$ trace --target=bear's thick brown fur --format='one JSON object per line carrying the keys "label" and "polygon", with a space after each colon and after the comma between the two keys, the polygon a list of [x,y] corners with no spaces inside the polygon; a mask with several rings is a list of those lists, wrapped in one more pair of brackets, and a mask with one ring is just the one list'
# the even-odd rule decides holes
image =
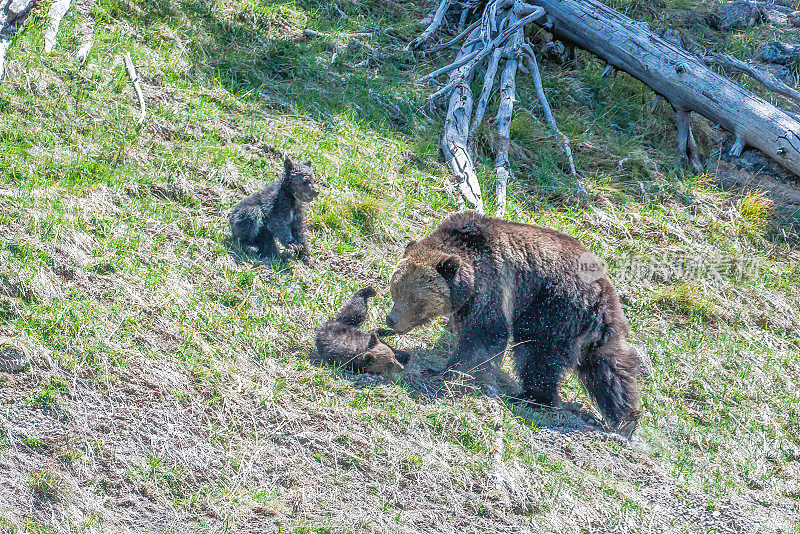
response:
{"label": "bear's thick brown fur", "polygon": [[629,434],[635,429],[640,413],[640,398],[635,378],[640,364],[638,352],[625,341],[629,331],[617,293],[598,260],[576,239],[555,230],[471,214],[457,214],[448,218],[429,236],[408,245],[391,278],[390,289],[394,304],[387,318],[387,325],[400,334],[440,316],[451,315],[458,342],[447,368],[491,380],[510,340],[525,399],[547,405],[558,405],[558,387],[564,372],[574,368],[608,424],[622,434]]}
{"label": "bear's thick brown fur", "polygon": [[330,364],[343,366],[348,369],[359,372],[367,372],[376,374],[395,373],[402,371],[408,360],[408,355],[402,351],[396,351],[380,340],[377,330],[365,332],[358,329],[366,319],[368,311],[368,299],[375,296],[373,287],[365,287],[354,294],[334,318],[326,322],[318,329],[315,339],[318,356],[321,361]]}

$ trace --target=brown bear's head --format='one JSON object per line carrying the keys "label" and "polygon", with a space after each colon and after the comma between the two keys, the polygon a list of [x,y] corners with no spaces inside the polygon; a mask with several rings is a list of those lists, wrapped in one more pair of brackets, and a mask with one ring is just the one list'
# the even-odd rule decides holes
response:
{"label": "brown bear's head", "polygon": [[404,365],[397,361],[394,351],[387,345],[380,341],[376,332],[372,331],[367,350],[358,356],[362,359],[364,366],[364,371],[371,373],[377,374],[396,373],[404,370]]}
{"label": "brown bear's head", "polygon": [[289,182],[291,194],[303,202],[311,202],[319,193],[319,188],[316,177],[311,167],[311,161],[296,162],[287,156],[284,159],[284,165],[285,177]]}
{"label": "brown bear's head", "polygon": [[390,281],[390,290],[393,301],[393,307],[386,319],[387,325],[398,333],[405,333],[438,317],[450,314],[462,307],[473,293],[474,285],[473,269],[470,263],[460,256],[449,254],[411,242],[404,255],[397,265]]}

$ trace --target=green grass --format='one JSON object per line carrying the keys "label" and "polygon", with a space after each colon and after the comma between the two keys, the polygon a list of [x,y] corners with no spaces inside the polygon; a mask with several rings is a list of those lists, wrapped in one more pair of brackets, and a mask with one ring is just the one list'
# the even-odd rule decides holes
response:
{"label": "green grass", "polygon": [[51,470],[46,469],[33,474],[28,480],[28,484],[36,495],[47,500],[54,501],[60,501],[64,492],[63,482],[59,474]]}
{"label": "green grass", "polygon": [[[138,522],[158,530],[235,532],[255,523],[286,532],[359,532],[371,530],[701,531],[689,510],[720,528],[715,509],[761,531],[796,528],[799,513],[796,467],[800,446],[800,345],[798,236],[760,192],[733,195],[719,190],[711,177],[689,174],[676,166],[674,116],[668,105],[650,114],[651,91],[624,74],[602,81],[603,64],[582,53],[577,70],[543,63],[544,85],[562,130],[569,136],[590,198],[578,199],[559,141],[542,123],[530,81],[522,76],[512,127],[514,176],[509,189],[508,218],[553,227],[575,236],[608,262],[611,277],[621,293],[635,341],[653,360],[653,376],[642,383],[644,414],[634,447],[620,445],[571,414],[495,403],[478,394],[431,397],[426,369],[441,367],[452,342],[440,321],[392,341],[413,354],[411,370],[395,382],[314,367],[306,361],[315,328],[360,287],[373,283],[379,290],[369,324],[377,325],[390,305],[386,282],[407,241],[424,235],[458,205],[437,152],[442,110],[424,105],[429,89],[413,82],[434,63],[416,64],[399,46],[418,33],[425,6],[381,1],[339,3],[346,19],[328,2],[99,0],[92,8],[97,39],[84,67],[70,55],[82,38],[77,12],[67,13],[54,54],[40,54],[47,18],[40,15],[15,39],[0,96],[0,309],[3,335],[28,349],[32,369],[3,380],[3,442],[0,465],[16,475],[10,509],[0,509],[0,528],[29,532],[117,530],[135,504]],[[235,263],[228,250],[227,211],[237,200],[276,176],[281,151],[310,160],[326,188],[308,212],[315,269],[285,259],[266,264]],[[483,191],[493,191],[492,129],[483,125],[475,154]],[[130,50],[143,83],[149,113],[143,125],[121,55]],[[745,54],[766,36],[753,30],[748,37],[728,36],[721,45]],[[561,390],[565,400],[591,405],[573,376]],[[347,32],[381,30],[367,41],[377,52],[348,44]],[[673,265],[677,258],[702,259],[702,268],[685,275]],[[613,4],[635,15],[648,5],[626,1]],[[305,27],[331,34],[331,40],[302,38]],[[707,270],[717,258],[732,260],[714,277]],[[667,3],[671,11],[695,5],[678,0]],[[582,141],[607,152],[578,149]],[[760,267],[738,272],[743,261]]]}

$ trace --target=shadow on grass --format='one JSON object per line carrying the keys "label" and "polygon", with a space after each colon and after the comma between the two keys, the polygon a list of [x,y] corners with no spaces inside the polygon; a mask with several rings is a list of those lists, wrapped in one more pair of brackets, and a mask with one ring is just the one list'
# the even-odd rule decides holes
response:
{"label": "shadow on grass", "polygon": [[238,245],[231,242],[230,235],[225,240],[225,246],[227,247],[230,258],[237,264],[248,264],[256,266],[264,266],[276,271],[287,271],[291,273],[293,269],[293,263],[299,260],[296,253],[285,250],[279,251],[277,256],[267,257],[252,254],[244,250]]}
{"label": "shadow on grass", "polygon": [[[496,376],[497,388],[487,387],[464,376],[457,378],[445,374],[445,364],[449,354],[448,347],[452,345],[452,334],[446,331],[437,340],[432,347],[420,346],[403,349],[410,357],[406,370],[396,375],[378,375],[354,372],[341,366],[330,366],[334,371],[357,388],[366,388],[395,383],[403,387],[416,401],[427,404],[451,401],[466,396],[489,396],[495,398],[517,417],[523,420],[528,427],[545,428],[563,434],[608,431],[603,423],[593,412],[591,408],[578,403],[565,402],[558,406],[547,406],[534,403],[518,397],[519,384],[515,376],[500,368]],[[312,349],[310,359],[315,365],[327,366],[314,357],[316,351]]]}
{"label": "shadow on grass", "polygon": [[721,145],[719,149],[711,154],[706,166],[714,182],[724,189],[743,195],[758,190],[764,191],[773,204],[774,209],[768,219],[771,226],[777,229],[786,228],[794,231],[781,236],[793,247],[800,247],[800,178],[784,169],[758,150],[750,148],[745,149],[739,158],[729,157],[730,143]]}
{"label": "shadow on grass", "polygon": [[[417,104],[413,84],[415,59],[402,54],[400,45],[405,42],[382,31],[373,38],[354,40],[343,34],[343,25],[359,19],[359,31],[393,25],[400,26],[411,20],[408,14],[397,13],[393,16],[354,2],[344,7],[359,17],[342,20],[334,14],[332,4],[320,1],[281,2],[274,0],[220,3],[191,0],[167,2],[145,0],[136,4],[143,9],[134,12],[122,6],[114,6],[121,15],[145,26],[165,24],[177,31],[184,30],[187,15],[193,27],[189,42],[185,43],[193,64],[231,93],[256,99],[265,110],[306,115],[324,124],[336,116],[347,115],[371,128],[408,134],[414,130],[415,122],[427,118]],[[304,37],[302,32],[308,26],[332,37]],[[380,55],[373,46],[381,46]]]}

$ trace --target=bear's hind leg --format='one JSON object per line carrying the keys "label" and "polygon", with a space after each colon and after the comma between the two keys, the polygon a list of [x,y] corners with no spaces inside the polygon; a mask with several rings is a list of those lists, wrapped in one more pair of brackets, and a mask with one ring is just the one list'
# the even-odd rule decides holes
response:
{"label": "bear's hind leg", "polygon": [[534,340],[516,344],[513,349],[517,370],[523,385],[523,398],[534,403],[546,406],[559,406],[558,388],[568,360],[565,347]]}
{"label": "bear's hind leg", "polygon": [[278,251],[273,234],[268,230],[265,227],[259,237],[259,255],[265,258],[272,258],[278,256]]}

